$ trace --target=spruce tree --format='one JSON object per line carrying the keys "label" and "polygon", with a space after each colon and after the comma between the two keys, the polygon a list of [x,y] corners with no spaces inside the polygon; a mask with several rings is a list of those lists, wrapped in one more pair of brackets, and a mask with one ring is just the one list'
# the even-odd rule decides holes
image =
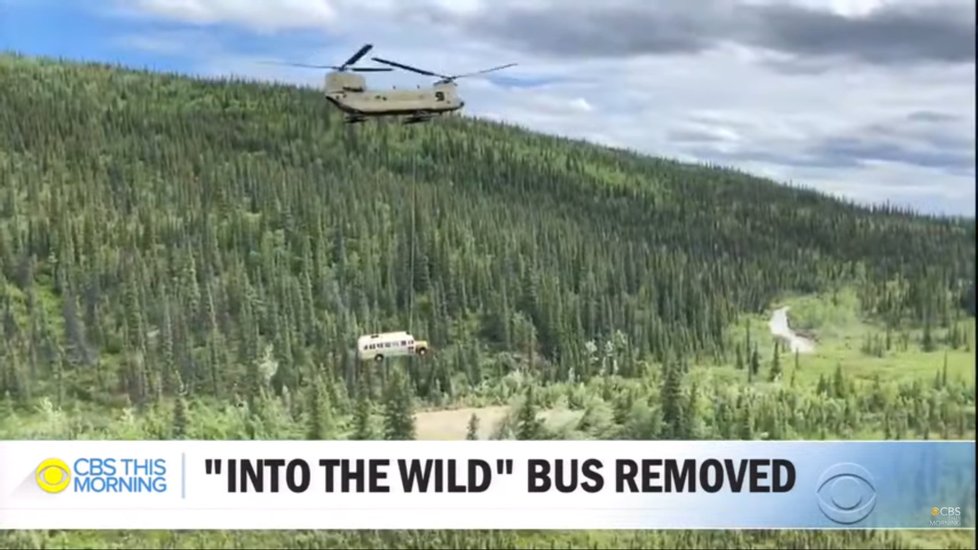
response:
{"label": "spruce tree", "polygon": [[964,343],[965,351],[971,352],[974,348],[975,338],[975,334],[974,325],[972,321],[968,321],[964,330]]}
{"label": "spruce tree", "polygon": [[929,315],[926,319],[923,331],[922,342],[922,348],[924,352],[932,352],[936,348],[932,332],[930,317]]}
{"label": "spruce tree", "polygon": [[770,371],[770,381],[776,381],[781,374],[781,370],[780,357],[779,346],[777,342],[775,342],[771,368]]}
{"label": "spruce tree", "polygon": [[184,439],[188,432],[188,428],[189,420],[187,414],[186,403],[184,397],[181,395],[176,398],[174,405],[173,420],[173,439]]}
{"label": "spruce tree", "polygon": [[943,388],[947,386],[948,372],[948,352],[945,350],[943,362],[943,367],[941,375],[941,387]]}
{"label": "spruce tree", "polygon": [[326,440],[333,438],[333,408],[329,393],[326,389],[322,379],[318,375],[309,388],[307,396],[307,422],[306,437],[310,440]]}
{"label": "spruce tree", "polygon": [[758,374],[760,367],[760,362],[759,355],[756,345],[751,352],[749,374],[748,380],[751,382],[753,381],[753,377]]}
{"label": "spruce tree", "polygon": [[961,346],[961,334],[960,327],[959,323],[955,322],[951,328],[948,334],[948,344],[952,349],[956,349]]}
{"label": "spruce tree", "polygon": [[682,429],[681,438],[688,440],[695,440],[703,437],[703,423],[698,413],[699,393],[698,385],[694,381],[691,385],[683,416]]}
{"label": "spruce tree", "polygon": [[470,418],[468,423],[467,430],[466,440],[478,440],[479,418],[477,414],[473,413]]}
{"label": "spruce tree", "polygon": [[516,437],[520,440],[533,440],[542,438],[544,434],[544,430],[543,421],[538,418],[538,407],[534,393],[533,382],[527,384],[527,388],[524,401],[518,412],[517,421]]}
{"label": "spruce tree", "polygon": [[407,381],[403,372],[400,368],[394,368],[384,393],[384,437],[388,440],[415,440],[414,396],[411,388]]}
{"label": "spruce tree", "polygon": [[354,431],[350,438],[353,440],[371,440],[376,439],[377,434],[374,426],[372,405],[364,378],[361,377],[358,389],[357,398],[354,410]]}
{"label": "spruce tree", "polygon": [[682,370],[678,363],[670,360],[663,365],[664,370],[660,390],[660,396],[662,412],[662,432],[659,436],[663,439],[672,439],[682,437],[681,427],[685,406],[682,394]]}
{"label": "spruce tree", "polygon": [[833,389],[835,397],[841,398],[846,396],[847,389],[841,363],[839,363],[834,373],[833,382]]}
{"label": "spruce tree", "polygon": [[739,437],[743,440],[754,440],[753,415],[752,407],[750,403],[745,403],[742,408],[739,430]]}

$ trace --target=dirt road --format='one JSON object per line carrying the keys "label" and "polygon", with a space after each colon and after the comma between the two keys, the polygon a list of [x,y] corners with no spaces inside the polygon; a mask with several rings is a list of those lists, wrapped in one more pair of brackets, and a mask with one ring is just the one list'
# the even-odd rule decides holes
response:
{"label": "dirt road", "polygon": [[[508,406],[494,406],[478,408],[465,408],[448,410],[419,412],[415,416],[416,434],[416,440],[462,440],[466,438],[469,420],[474,412],[479,418],[478,438],[483,440],[491,438],[495,432],[498,425],[510,410]],[[548,427],[557,428],[577,421],[581,415],[581,411],[554,410],[544,412],[540,415]]]}
{"label": "dirt road", "polygon": [[815,345],[813,341],[798,335],[790,328],[787,315],[789,307],[783,307],[774,311],[769,323],[771,334],[784,339],[789,342],[790,346],[792,352],[798,351],[800,353],[813,353],[815,349]]}

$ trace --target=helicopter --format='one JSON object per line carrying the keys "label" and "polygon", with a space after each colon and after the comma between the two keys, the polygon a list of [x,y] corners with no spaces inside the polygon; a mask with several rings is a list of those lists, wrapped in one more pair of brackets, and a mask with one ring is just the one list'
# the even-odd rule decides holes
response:
{"label": "helicopter", "polygon": [[[471,73],[456,75],[443,75],[385,59],[374,57],[372,59],[389,67],[352,67],[374,47],[370,44],[366,44],[341,66],[326,66],[286,63],[286,65],[310,68],[326,68],[335,69],[325,77],[325,94],[328,101],[346,114],[345,121],[349,123],[359,123],[371,118],[406,116],[405,124],[425,122],[436,116],[455,113],[466,105],[457,92],[456,80],[499,70],[517,65],[513,63]],[[372,90],[367,88],[365,77],[352,73],[363,72],[380,72],[393,71],[393,67],[440,79],[430,87],[413,90]]]}

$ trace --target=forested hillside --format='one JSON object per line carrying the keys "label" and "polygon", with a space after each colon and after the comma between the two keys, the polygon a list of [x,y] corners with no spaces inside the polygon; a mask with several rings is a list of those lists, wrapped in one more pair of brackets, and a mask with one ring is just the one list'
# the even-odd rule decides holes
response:
{"label": "forested hillside", "polygon": [[[316,90],[243,82],[207,81],[106,67],[0,55],[0,436],[106,438],[413,438],[413,410],[463,405],[522,403],[498,437],[663,438],[974,437],[975,220],[934,219],[886,208],[871,209],[720,168],[686,165],[549,137],[463,117],[410,126],[375,121],[349,127]],[[864,351],[842,344],[819,363],[782,351],[765,331],[763,315],[778,299],[814,295],[827,310],[845,308],[844,296],[854,297]],[[970,538],[861,534],[692,534],[651,533],[592,539],[581,544],[779,547],[962,545]],[[358,364],[352,347],[363,332],[408,329],[434,346],[431,357],[379,366]],[[581,420],[561,433],[536,422],[535,407],[582,410]],[[891,369],[914,361],[907,376],[847,373],[847,364],[872,360]],[[333,539],[282,534],[252,543],[316,547]],[[454,544],[450,535],[411,534],[412,547]],[[497,545],[551,545],[547,538],[506,536]],[[169,538],[135,544],[201,545]],[[350,544],[369,544],[368,538],[336,534]],[[61,538],[57,544],[84,545],[87,538]]]}

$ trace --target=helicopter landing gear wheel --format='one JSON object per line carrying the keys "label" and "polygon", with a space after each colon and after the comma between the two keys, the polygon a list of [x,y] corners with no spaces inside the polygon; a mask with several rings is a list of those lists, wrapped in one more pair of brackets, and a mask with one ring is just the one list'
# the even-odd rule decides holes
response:
{"label": "helicopter landing gear wheel", "polygon": [[376,357],[375,355],[374,361],[379,364],[383,362],[384,358],[384,356],[382,355],[377,355]]}

